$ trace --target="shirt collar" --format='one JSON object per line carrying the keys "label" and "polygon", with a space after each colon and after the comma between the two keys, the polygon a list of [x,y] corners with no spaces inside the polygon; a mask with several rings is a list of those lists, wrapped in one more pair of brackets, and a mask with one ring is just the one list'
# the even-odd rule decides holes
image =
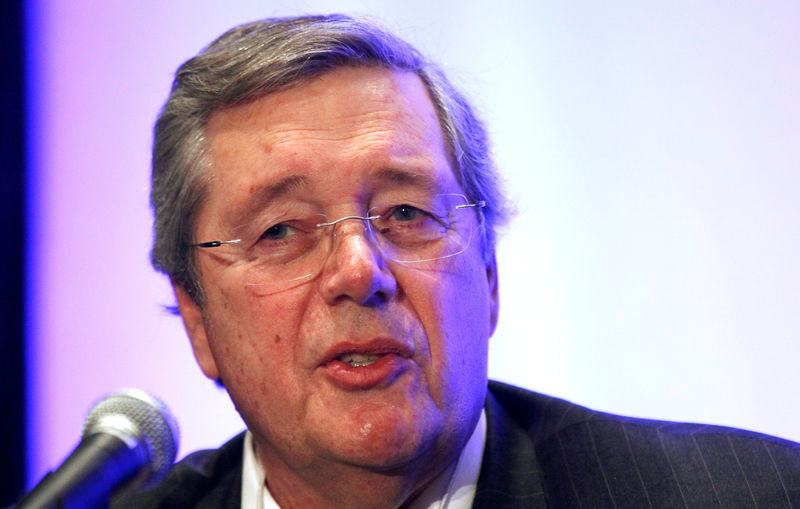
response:
{"label": "shirt collar", "polygon": [[[481,465],[486,437],[486,422],[485,411],[482,411],[473,433],[463,450],[456,465],[446,470],[430,483],[411,505],[408,509],[466,509],[470,507],[474,498]],[[265,472],[254,451],[252,435],[248,429],[245,436],[243,462],[241,509],[280,509],[264,483]]]}

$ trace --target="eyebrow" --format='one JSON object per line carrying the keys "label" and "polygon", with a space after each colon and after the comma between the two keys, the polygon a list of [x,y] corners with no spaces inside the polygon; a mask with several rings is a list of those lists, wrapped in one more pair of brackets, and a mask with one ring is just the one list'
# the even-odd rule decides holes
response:
{"label": "eyebrow", "polygon": [[428,173],[424,173],[415,171],[403,170],[389,167],[382,169],[376,173],[375,178],[378,182],[385,182],[398,185],[407,185],[419,187],[430,190],[438,189],[439,185],[439,179]]}
{"label": "eyebrow", "polygon": [[[308,187],[310,179],[303,175],[291,174],[281,178],[277,181],[262,188],[255,190],[251,196],[240,205],[232,207],[231,217],[235,224],[239,224],[274,201]],[[439,179],[429,173],[388,167],[379,170],[372,178],[375,182],[406,186],[413,186],[434,191],[439,189]]]}
{"label": "eyebrow", "polygon": [[291,194],[308,185],[308,178],[301,175],[293,174],[288,175],[269,185],[255,190],[249,198],[242,204],[233,208],[233,212],[232,216],[238,221],[251,215],[264,207],[271,202],[284,196]]}

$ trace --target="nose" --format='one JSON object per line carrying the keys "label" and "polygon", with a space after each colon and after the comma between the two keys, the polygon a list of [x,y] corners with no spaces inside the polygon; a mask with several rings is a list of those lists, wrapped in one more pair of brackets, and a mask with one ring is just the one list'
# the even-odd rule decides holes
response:
{"label": "nose", "polygon": [[324,299],[330,304],[349,299],[360,305],[371,306],[380,305],[388,301],[397,293],[397,282],[381,253],[366,221],[361,218],[349,218],[345,221],[339,221],[331,225],[331,251],[324,265],[320,283],[320,290]]}

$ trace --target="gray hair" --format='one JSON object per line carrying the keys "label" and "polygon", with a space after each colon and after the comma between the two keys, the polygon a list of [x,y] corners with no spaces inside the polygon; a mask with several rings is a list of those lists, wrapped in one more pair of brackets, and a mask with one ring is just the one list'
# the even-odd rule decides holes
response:
{"label": "gray hair", "polygon": [[497,227],[505,221],[509,209],[490,155],[486,129],[462,94],[457,91],[435,64],[427,60],[411,45],[373,24],[341,15],[267,19],[242,25],[229,30],[178,69],[168,98],[155,124],[151,202],[154,212],[155,241],[151,256],[153,266],[166,274],[198,303],[202,305],[202,292],[194,263],[193,248],[194,219],[207,191],[210,175],[205,130],[208,119],[217,109],[250,102],[270,93],[298,85],[333,69],[350,66],[386,68],[412,72],[421,78],[434,104],[454,166],[454,174],[469,200],[485,200],[482,246],[484,258],[488,260],[494,255]]}

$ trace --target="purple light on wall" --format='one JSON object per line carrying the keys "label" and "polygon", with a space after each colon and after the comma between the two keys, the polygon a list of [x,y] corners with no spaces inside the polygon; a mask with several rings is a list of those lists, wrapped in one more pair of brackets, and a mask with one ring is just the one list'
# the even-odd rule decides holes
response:
{"label": "purple light on wall", "polygon": [[[612,7],[591,2],[563,4],[460,2],[457,8],[416,0],[394,5],[381,0],[304,2],[309,11],[370,12],[442,62],[475,98],[489,122],[499,163],[520,203],[520,217],[500,245],[501,311],[498,331],[491,343],[490,375],[610,411],[738,425],[800,439],[800,407],[788,404],[800,389],[797,339],[800,335],[800,213],[800,147],[800,71],[800,5],[772,0],[753,7],[703,2],[676,3],[648,2]],[[30,482],[58,464],[77,441],[86,411],[97,398],[120,387],[134,386],[161,396],[177,416],[184,440],[179,454],[218,444],[243,427],[225,394],[203,378],[195,364],[180,321],[161,308],[173,301],[167,281],[148,266],[151,219],[148,206],[150,133],[176,66],[230,26],[261,17],[298,13],[296,8],[265,7],[263,2],[103,2],[28,1],[30,85],[29,141],[30,165],[28,302]]]}
{"label": "purple light on wall", "polygon": [[102,4],[83,9],[69,2],[33,2],[30,7],[31,49],[31,185],[28,358],[29,378],[30,482],[36,482],[46,470],[56,466],[77,442],[86,412],[99,397],[122,387],[138,387],[162,397],[180,418],[206,405],[219,416],[206,426],[189,426],[184,433],[184,445],[193,449],[216,444],[243,426],[225,396],[197,371],[179,319],[168,314],[162,306],[174,303],[167,282],[149,267],[148,257],[151,240],[151,219],[148,206],[149,168],[152,122],[167,92],[174,67],[202,44],[198,41],[170,44],[172,34],[180,19],[149,16],[151,6]]}

